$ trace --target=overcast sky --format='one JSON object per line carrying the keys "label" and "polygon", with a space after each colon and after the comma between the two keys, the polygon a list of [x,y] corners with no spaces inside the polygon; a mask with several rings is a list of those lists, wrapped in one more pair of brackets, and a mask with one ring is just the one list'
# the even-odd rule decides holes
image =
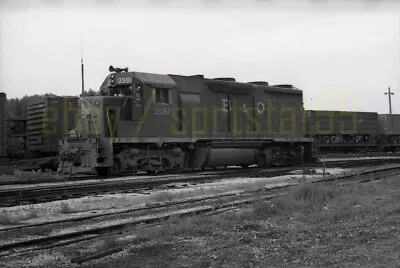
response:
{"label": "overcast sky", "polygon": [[29,94],[49,92],[60,95],[78,95],[81,89],[80,63],[81,51],[81,32],[83,36],[83,52],[85,67],[85,88],[98,89],[106,76],[110,64],[136,71],[187,75],[203,74],[207,77],[234,77],[239,81],[265,80],[273,84],[282,83],[292,84],[304,91],[305,109],[327,109],[373,111],[388,113],[388,100],[384,93],[390,85],[395,93],[392,100],[393,111],[400,114],[400,6],[393,1],[352,1],[345,5],[334,5],[327,1],[318,0],[300,1],[267,1],[253,0],[237,2],[232,1],[192,0],[148,1],[132,4],[122,1],[109,1],[113,4],[99,4],[107,1],[86,1],[84,6],[77,1],[66,4],[62,1],[27,1],[17,7],[14,1],[0,1],[0,91],[6,92],[9,97],[20,97]]}

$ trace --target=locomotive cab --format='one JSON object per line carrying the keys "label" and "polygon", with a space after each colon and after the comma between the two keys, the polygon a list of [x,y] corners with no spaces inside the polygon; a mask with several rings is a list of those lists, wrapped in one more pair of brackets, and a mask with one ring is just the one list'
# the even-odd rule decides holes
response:
{"label": "locomotive cab", "polygon": [[[69,169],[85,170],[92,174],[94,169],[98,173],[115,173],[110,168],[118,171],[127,167],[127,162],[124,158],[126,153],[126,146],[131,147],[144,136],[150,136],[149,133],[157,134],[168,126],[164,121],[171,111],[173,90],[176,84],[172,79],[165,75],[160,75],[135,72],[128,72],[127,68],[123,69],[110,67],[112,73],[107,76],[100,88],[101,96],[80,97],[78,105],[78,111],[79,123],[75,132],[71,132],[62,143],[62,169],[69,170],[64,167],[68,165]],[[159,130],[144,123],[152,117],[159,121],[161,126]],[[158,140],[145,145],[156,144]]]}
{"label": "locomotive cab", "polygon": [[[130,120],[135,121],[139,121],[149,113],[149,108],[153,108],[155,114],[167,114],[172,103],[172,91],[176,86],[175,82],[166,75],[159,75],[146,73],[132,72],[128,72],[128,68],[121,69],[110,66],[109,69],[112,73],[107,76],[100,88],[100,91],[103,96],[114,96],[131,98],[132,115]],[[146,110],[146,104],[148,105]]]}

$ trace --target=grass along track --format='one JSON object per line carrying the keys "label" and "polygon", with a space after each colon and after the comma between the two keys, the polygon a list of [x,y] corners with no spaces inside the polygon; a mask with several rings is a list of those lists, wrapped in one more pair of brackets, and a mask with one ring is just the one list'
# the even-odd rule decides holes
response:
{"label": "grass along track", "polygon": [[[65,232],[59,231],[59,234],[8,243],[0,244],[0,254],[5,255],[9,254],[8,250],[14,250],[21,248],[40,245],[44,243],[50,243],[51,245],[47,244],[44,248],[67,244],[72,238],[74,243],[77,237],[79,242],[83,239],[93,239],[92,235],[100,234],[119,231],[129,227],[141,224],[148,224],[165,220],[169,218],[178,216],[180,217],[212,212],[219,209],[252,202],[261,197],[248,197],[254,194],[254,191],[245,191],[240,193],[236,192],[204,197],[194,198],[189,198],[185,200],[152,206],[153,207],[131,209],[116,213],[109,213],[102,215],[97,215],[94,217],[84,217],[77,219],[60,221],[49,223],[39,224],[14,228],[2,229],[1,233],[6,234],[9,240],[12,234],[11,231],[17,231],[16,234],[27,229],[46,225],[46,226],[69,222],[79,222],[79,225],[84,226],[92,225],[89,229],[83,228],[79,231]],[[96,222],[88,223],[83,221],[90,219],[97,218]],[[116,220],[116,216],[123,216],[124,218]],[[111,224],[103,224],[111,221],[118,222]],[[286,187],[276,187],[272,190],[276,190]],[[140,215],[135,214],[135,212],[145,212]],[[271,193],[265,198],[272,198]],[[173,211],[164,211],[163,209],[172,210]],[[55,228],[52,227],[53,233]],[[99,218],[102,218],[100,223]]]}
{"label": "grass along track", "polygon": [[301,168],[306,169],[322,167],[350,167],[368,165],[378,165],[388,163],[398,163],[400,158],[376,158],[374,159],[348,159],[329,161],[325,161],[312,164],[307,164],[296,166],[265,168],[251,167],[253,168],[238,168],[205,172],[198,172],[181,175],[162,175],[147,177],[129,177],[117,179],[81,181],[77,182],[64,182],[51,184],[31,185],[14,185],[2,186],[0,190],[0,207],[8,207],[23,204],[41,203],[104,193],[127,192],[135,192],[153,189],[157,187],[165,187],[168,185],[172,188],[174,183],[201,183],[233,177],[246,176],[270,177],[279,175],[283,175],[293,170]]}
{"label": "grass along track", "polygon": [[[297,184],[292,184],[266,189],[255,189],[244,191],[240,193],[229,193],[212,196],[187,199],[180,202],[167,203],[145,209],[139,209],[145,214],[121,220],[117,223],[110,224],[108,216],[114,219],[119,216],[125,213],[132,213],[127,211],[106,215],[97,215],[92,218],[98,218],[103,217],[103,225],[97,221],[97,225],[93,225],[88,229],[61,233],[55,235],[23,240],[1,245],[0,250],[5,255],[17,252],[23,253],[29,251],[62,246],[86,240],[97,238],[105,234],[118,232],[126,228],[140,224],[147,224],[159,222],[172,217],[182,217],[200,214],[215,213],[235,208],[239,206],[256,202],[262,199],[270,199],[285,192],[285,188],[292,187]],[[339,181],[343,182],[347,179],[355,179],[356,182],[365,182],[365,179],[360,180],[360,176],[366,175],[370,175],[370,180],[383,178],[382,173],[385,174],[389,171],[396,171],[400,169],[400,166],[393,166],[373,169],[361,172],[328,178],[313,182],[316,183],[322,183]],[[107,255],[118,251],[119,250],[118,249],[108,249],[107,252],[95,252],[93,256],[87,256],[83,258],[74,259],[73,261],[80,263],[96,257]],[[88,218],[72,219],[82,225],[82,221]],[[2,232],[6,232],[8,236],[13,228],[3,229]],[[34,226],[17,227],[21,229],[30,228],[34,228]],[[166,209],[168,211],[160,211],[160,208]],[[45,223],[48,225],[56,223]]]}

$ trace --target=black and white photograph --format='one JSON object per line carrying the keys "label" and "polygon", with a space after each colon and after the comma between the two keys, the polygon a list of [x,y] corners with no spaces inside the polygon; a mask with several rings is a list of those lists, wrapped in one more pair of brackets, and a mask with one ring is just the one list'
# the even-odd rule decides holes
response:
{"label": "black and white photograph", "polygon": [[71,0],[0,0],[0,267],[71,268],[186,267],[208,268],[227,267],[400,267],[400,2],[392,0]]}

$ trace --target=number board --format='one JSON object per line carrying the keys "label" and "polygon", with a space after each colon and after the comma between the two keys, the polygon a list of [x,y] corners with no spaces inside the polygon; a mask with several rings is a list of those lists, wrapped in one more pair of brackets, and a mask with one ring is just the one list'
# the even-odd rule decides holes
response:
{"label": "number board", "polygon": [[156,106],[158,107],[153,107],[153,111],[154,115],[160,116],[169,115],[170,115],[170,107],[168,106]]}
{"label": "number board", "polygon": [[128,76],[123,77],[123,76],[119,77],[116,77],[116,84],[131,84],[132,82],[132,77]]}

